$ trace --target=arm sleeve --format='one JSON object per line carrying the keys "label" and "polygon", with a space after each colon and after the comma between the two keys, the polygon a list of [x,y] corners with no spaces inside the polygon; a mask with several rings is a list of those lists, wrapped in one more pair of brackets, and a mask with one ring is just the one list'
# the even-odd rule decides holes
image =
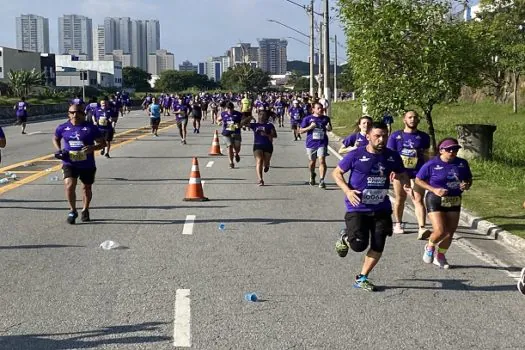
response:
{"label": "arm sleeve", "polygon": [[422,180],[426,182],[428,182],[430,178],[430,171],[431,165],[430,167],[430,162],[426,162],[418,172],[416,176],[417,178]]}
{"label": "arm sleeve", "polygon": [[354,159],[355,152],[353,151],[349,153],[338,163],[338,167],[343,170],[344,174],[345,173],[353,169]]}

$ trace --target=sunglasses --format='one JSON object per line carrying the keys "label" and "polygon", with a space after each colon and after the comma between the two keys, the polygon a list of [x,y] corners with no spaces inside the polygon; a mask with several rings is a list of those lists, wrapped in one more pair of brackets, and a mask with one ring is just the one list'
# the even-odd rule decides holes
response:
{"label": "sunglasses", "polygon": [[448,148],[444,148],[442,149],[449,153],[451,153],[459,151],[460,148],[458,147],[452,147]]}
{"label": "sunglasses", "polygon": [[83,114],[83,111],[68,111],[69,114]]}

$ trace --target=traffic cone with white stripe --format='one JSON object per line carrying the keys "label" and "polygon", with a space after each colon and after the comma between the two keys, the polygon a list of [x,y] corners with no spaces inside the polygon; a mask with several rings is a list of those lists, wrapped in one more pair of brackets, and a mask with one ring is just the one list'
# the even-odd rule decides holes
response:
{"label": "traffic cone with white stripe", "polygon": [[186,195],[183,201],[208,201],[209,199],[204,196],[201,180],[198,162],[198,160],[195,156],[193,159],[192,168],[191,172],[188,186],[186,191]]}
{"label": "traffic cone with white stripe", "polygon": [[218,132],[219,131],[215,130],[214,136],[211,147],[209,153],[209,155],[222,155],[220,147]]}

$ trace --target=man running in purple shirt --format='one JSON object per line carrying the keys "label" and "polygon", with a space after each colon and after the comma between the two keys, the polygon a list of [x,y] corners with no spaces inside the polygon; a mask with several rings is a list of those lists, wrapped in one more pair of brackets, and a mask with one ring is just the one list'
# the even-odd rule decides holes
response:
{"label": "man running in purple shirt", "polygon": [[[350,247],[354,252],[364,252],[370,244],[370,248],[366,254],[360,274],[355,276],[354,288],[360,288],[367,291],[375,291],[376,287],[368,280],[368,276],[380,259],[388,236],[392,236],[393,231],[392,220],[392,208],[388,194],[390,183],[390,173],[394,172],[396,177],[404,184],[405,190],[410,190],[410,183],[405,171],[400,155],[386,147],[388,134],[387,127],[384,123],[374,122],[367,133],[368,145],[364,147],[360,147],[347,154],[339,163],[332,173],[335,183],[345,192],[345,204],[347,212],[345,216],[346,228],[345,232],[336,245],[336,250],[339,256],[346,257]],[[350,172],[348,183],[343,176],[346,172]]]}

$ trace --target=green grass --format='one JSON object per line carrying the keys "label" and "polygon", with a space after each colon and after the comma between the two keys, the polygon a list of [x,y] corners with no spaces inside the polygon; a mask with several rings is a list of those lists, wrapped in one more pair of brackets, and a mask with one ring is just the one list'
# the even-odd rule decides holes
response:
{"label": "green grass", "polygon": [[[38,98],[29,98],[26,100],[30,105],[51,104],[64,103],[68,101],[68,98],[62,97],[56,97],[52,98],[48,98],[44,99]],[[0,97],[0,106],[13,106],[17,103],[21,100],[17,97]]]}
{"label": "green grass", "polygon": [[[512,107],[507,104],[495,104],[490,102],[474,103],[463,103],[447,104],[436,106],[433,113],[433,118],[437,140],[447,136],[457,137],[455,124],[470,123],[495,124],[498,128],[494,134],[494,149],[492,161],[484,161],[474,160],[470,162],[474,178],[473,188],[464,195],[464,206],[478,216],[494,223],[516,235],[525,238],[525,211],[522,206],[525,199],[525,124],[524,109],[517,114],[512,114]],[[332,117],[334,128],[334,132],[340,136],[345,136],[353,131],[354,122],[361,114],[361,106],[354,102],[342,102],[332,105]],[[401,118],[396,118],[393,127],[393,131],[402,128],[402,122]],[[422,121],[419,128],[424,131],[429,130],[426,122]]]}

